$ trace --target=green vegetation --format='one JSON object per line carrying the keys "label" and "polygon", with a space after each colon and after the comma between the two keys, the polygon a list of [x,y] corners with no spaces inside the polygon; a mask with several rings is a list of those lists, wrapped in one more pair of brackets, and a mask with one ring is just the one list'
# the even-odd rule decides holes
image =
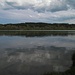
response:
{"label": "green vegetation", "polygon": [[54,24],[46,23],[20,23],[16,24],[0,24],[0,30],[75,30],[75,24],[71,24],[61,23],[52,23]]}

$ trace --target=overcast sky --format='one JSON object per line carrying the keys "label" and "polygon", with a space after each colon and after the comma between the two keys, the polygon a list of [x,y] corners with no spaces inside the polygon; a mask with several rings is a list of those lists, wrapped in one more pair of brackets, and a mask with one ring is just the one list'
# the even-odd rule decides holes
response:
{"label": "overcast sky", "polygon": [[75,0],[0,0],[0,23],[14,23],[29,22],[40,22],[55,23],[59,23],[57,22],[62,23],[75,23]]}

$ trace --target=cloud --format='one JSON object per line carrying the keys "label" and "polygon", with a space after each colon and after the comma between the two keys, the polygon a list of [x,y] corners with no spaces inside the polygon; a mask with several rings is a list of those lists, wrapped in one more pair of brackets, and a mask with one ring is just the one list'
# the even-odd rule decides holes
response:
{"label": "cloud", "polygon": [[31,9],[35,11],[42,12],[49,11],[56,12],[54,11],[68,10],[69,8],[73,8],[74,10],[75,6],[75,1],[73,0],[1,0],[0,3],[0,8],[3,9],[23,9],[21,10],[27,9]]}
{"label": "cloud", "polygon": [[[72,23],[75,23],[75,19],[74,21],[75,17],[75,12],[74,14],[75,10],[72,10],[70,11],[71,10],[65,11],[56,12],[52,13],[54,12],[49,12],[41,13],[35,12],[32,10],[0,10],[0,22],[2,23],[6,22],[4,23],[11,23],[24,22],[45,22],[52,23],[61,22],[65,22],[70,23],[71,22],[72,24],[71,20],[73,19],[74,22]],[[70,21],[69,22],[69,20],[70,20]]]}
{"label": "cloud", "polygon": [[66,2],[70,8],[75,9],[75,0],[66,0]]}
{"label": "cloud", "polygon": [[75,23],[75,1],[73,0],[0,0],[0,22],[2,23],[6,22],[5,23],[13,22],[11,23],[15,22],[13,23],[18,22],[47,22],[51,23],[58,22],[62,22]]}

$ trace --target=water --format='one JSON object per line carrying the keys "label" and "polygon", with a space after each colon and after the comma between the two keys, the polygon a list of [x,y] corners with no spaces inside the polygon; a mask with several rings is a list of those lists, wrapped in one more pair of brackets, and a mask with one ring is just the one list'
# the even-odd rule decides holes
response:
{"label": "water", "polygon": [[58,32],[54,31],[54,32],[49,31],[48,33],[48,31],[42,32],[30,32],[26,31],[28,32],[23,31],[22,33],[22,31],[18,32],[20,31],[15,32],[17,31],[11,32],[7,31],[6,33],[6,31],[2,32],[4,31],[0,32],[0,74],[3,75],[41,75],[48,72],[63,72],[67,70],[72,66],[72,62],[71,57],[72,59],[72,54],[74,53],[75,49],[75,33],[74,31],[70,32],[69,31],[65,32],[66,31],[62,32]]}

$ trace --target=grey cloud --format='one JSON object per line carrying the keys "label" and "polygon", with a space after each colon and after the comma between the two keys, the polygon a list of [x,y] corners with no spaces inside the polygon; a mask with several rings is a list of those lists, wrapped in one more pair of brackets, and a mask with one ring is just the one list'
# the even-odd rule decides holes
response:
{"label": "grey cloud", "polygon": [[2,23],[6,22],[4,23],[9,23],[9,22],[13,23],[14,21],[14,23],[19,22],[46,22],[51,23],[58,22],[62,22],[75,23],[75,0],[0,0],[0,22]]}
{"label": "grey cloud", "polygon": [[55,12],[58,11],[67,10],[68,8],[65,2],[65,0],[53,0],[50,5],[49,11]]}
{"label": "grey cloud", "polygon": [[[17,1],[13,0],[4,0],[4,2],[2,3],[6,4],[2,7],[5,7],[2,9],[13,9],[11,8],[16,9],[23,9],[21,10],[27,9],[31,9],[35,11],[42,12],[48,11],[53,12],[65,10],[71,9],[69,8],[75,9],[75,1],[73,0],[33,0],[29,1],[31,0],[25,1],[27,0],[23,1],[25,0],[15,0]],[[1,6],[1,2],[0,4]],[[19,1],[20,1],[20,2],[19,3]]]}
{"label": "grey cloud", "polygon": [[66,0],[66,2],[69,6],[70,7],[73,9],[75,9],[75,0]]}
{"label": "grey cloud", "polygon": [[[29,5],[30,4],[23,5],[25,6],[21,5],[22,6],[19,5],[15,2],[6,2],[6,4],[10,6],[14,9],[31,9],[32,5],[31,4]],[[11,9],[11,8],[10,7],[10,9]]]}
{"label": "grey cloud", "polygon": [[[69,23],[73,23],[71,22],[75,23],[75,19],[74,21],[75,17],[75,12],[74,14],[75,10],[71,10],[65,11],[56,12],[52,13],[54,12],[49,12],[41,13],[35,12],[31,10],[0,10],[0,23],[2,20],[2,24],[3,22],[7,23],[11,23],[15,22],[13,23],[20,22],[44,22],[53,23],[62,22],[66,22],[67,21]],[[69,22],[69,20],[70,20],[70,21]],[[73,21],[72,22],[72,20],[73,20]]]}

